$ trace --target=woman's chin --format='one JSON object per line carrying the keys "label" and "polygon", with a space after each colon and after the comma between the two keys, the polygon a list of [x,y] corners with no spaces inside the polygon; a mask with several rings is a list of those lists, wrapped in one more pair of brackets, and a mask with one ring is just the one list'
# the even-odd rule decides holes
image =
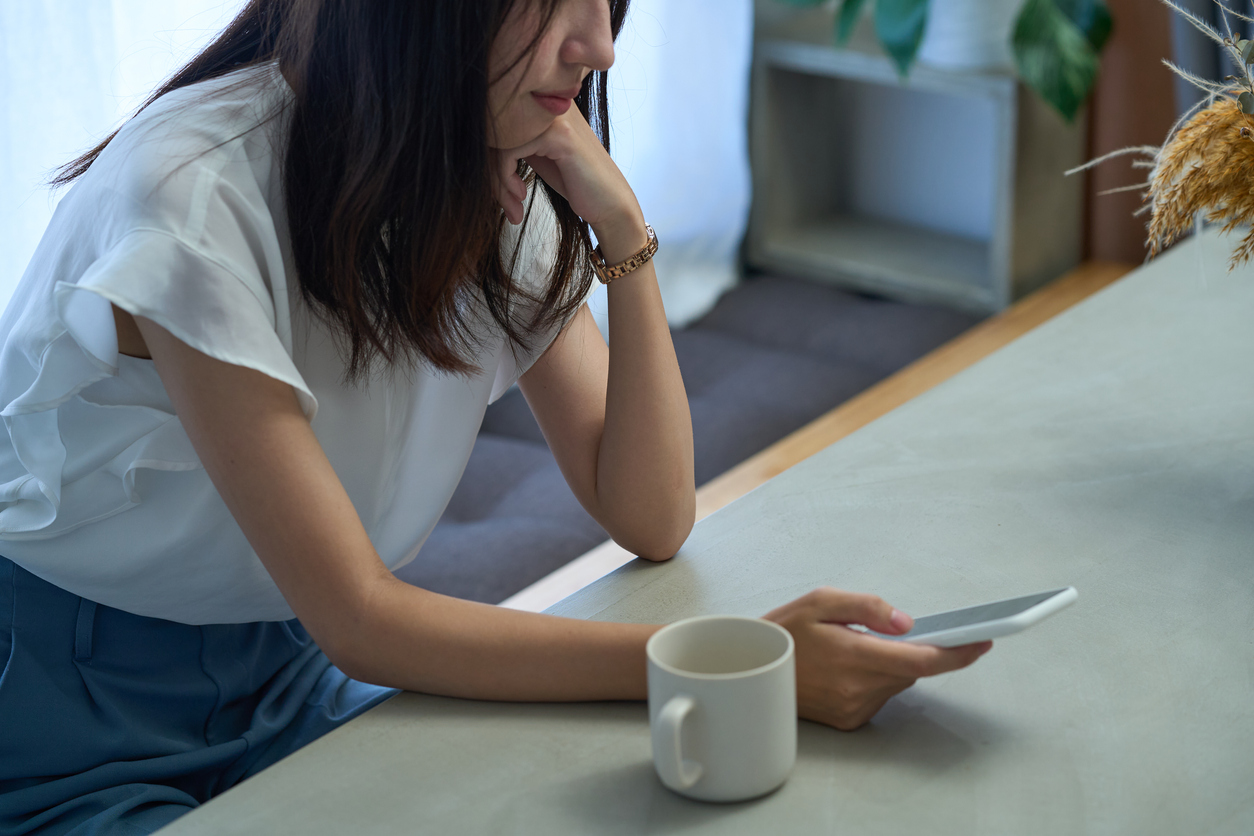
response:
{"label": "woman's chin", "polygon": [[506,150],[527,145],[544,134],[558,118],[536,106],[524,119],[512,120],[501,128],[489,143],[489,147],[499,150]]}

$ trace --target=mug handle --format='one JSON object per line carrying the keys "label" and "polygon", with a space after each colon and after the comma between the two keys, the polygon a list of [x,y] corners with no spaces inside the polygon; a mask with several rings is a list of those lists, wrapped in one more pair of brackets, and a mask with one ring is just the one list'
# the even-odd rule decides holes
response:
{"label": "mug handle", "polygon": [[686,695],[678,695],[670,699],[660,711],[657,719],[663,751],[659,752],[656,761],[656,765],[665,784],[680,789],[690,789],[702,776],[704,769],[700,763],[684,759],[682,751],[681,732],[684,720],[696,706],[696,701]]}

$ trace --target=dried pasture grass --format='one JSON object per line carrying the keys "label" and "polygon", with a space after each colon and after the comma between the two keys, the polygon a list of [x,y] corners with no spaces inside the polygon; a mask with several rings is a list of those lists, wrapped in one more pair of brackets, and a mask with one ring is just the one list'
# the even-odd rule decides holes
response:
{"label": "dried pasture grass", "polygon": [[1151,258],[1191,231],[1199,212],[1208,222],[1222,223],[1224,233],[1245,225],[1249,230],[1232,255],[1230,269],[1247,261],[1254,253],[1254,117],[1243,113],[1235,99],[1224,96],[1197,113],[1169,137],[1156,156],[1146,195],[1151,209],[1148,237]]}
{"label": "dried pasture grass", "polygon": [[1150,259],[1193,230],[1198,219],[1221,225],[1224,234],[1244,226],[1247,232],[1231,257],[1230,270],[1254,257],[1254,117],[1243,112],[1238,96],[1254,105],[1254,58],[1249,58],[1249,42],[1233,34],[1229,18],[1254,23],[1254,18],[1235,11],[1228,3],[1214,0],[1220,11],[1222,32],[1175,0],[1161,0],[1206,37],[1222,48],[1238,72],[1221,82],[1199,77],[1165,59],[1163,63],[1174,73],[1206,94],[1208,102],[1204,108],[1200,101],[1172,127],[1162,147],[1138,146],[1115,150],[1067,172],[1071,174],[1090,168],[1112,158],[1131,154],[1149,158],[1133,162],[1134,168],[1151,169],[1147,182],[1115,189],[1110,192],[1140,190],[1145,204],[1136,214],[1150,212],[1147,241]]}

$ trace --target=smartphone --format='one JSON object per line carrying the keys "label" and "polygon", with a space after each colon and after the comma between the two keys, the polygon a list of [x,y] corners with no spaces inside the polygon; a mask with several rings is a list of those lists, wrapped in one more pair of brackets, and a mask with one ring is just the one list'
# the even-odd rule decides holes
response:
{"label": "smartphone", "polygon": [[1006,636],[1020,631],[1067,607],[1077,599],[1078,594],[1074,586],[925,616],[915,619],[913,628],[905,634],[889,635],[867,630],[867,634],[891,640],[945,647],[954,647]]}

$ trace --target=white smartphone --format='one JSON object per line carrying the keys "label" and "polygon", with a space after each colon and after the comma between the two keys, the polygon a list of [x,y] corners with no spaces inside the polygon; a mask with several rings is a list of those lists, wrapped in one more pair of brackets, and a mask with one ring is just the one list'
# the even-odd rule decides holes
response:
{"label": "white smartphone", "polygon": [[868,634],[892,640],[946,647],[954,647],[1006,636],[1020,631],[1067,607],[1077,599],[1078,594],[1074,586],[916,618],[913,628],[903,635],[889,635],[867,630]]}

